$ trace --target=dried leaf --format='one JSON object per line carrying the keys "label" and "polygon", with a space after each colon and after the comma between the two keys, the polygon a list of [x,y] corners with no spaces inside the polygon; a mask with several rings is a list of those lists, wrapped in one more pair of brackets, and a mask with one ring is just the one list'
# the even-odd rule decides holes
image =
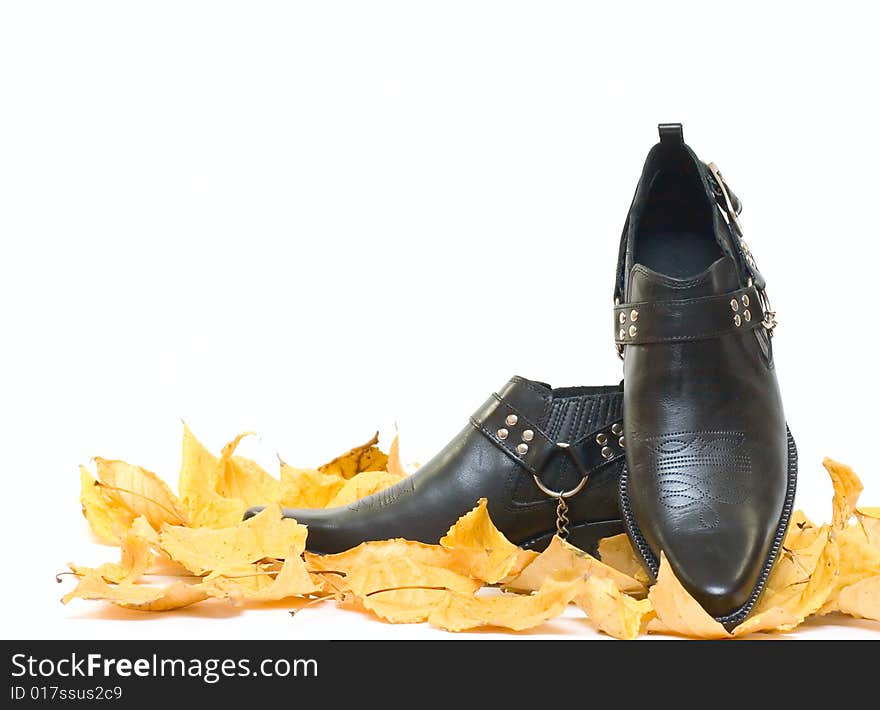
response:
{"label": "dried leaf", "polygon": [[85,467],[80,466],[81,488],[80,498],[83,515],[87,520],[93,533],[105,544],[114,545],[119,545],[130,526],[135,516],[126,508],[118,506],[107,497],[107,493]]}
{"label": "dried leaf", "polygon": [[794,628],[802,622],[802,618],[796,614],[782,607],[772,607],[760,612],[754,613],[734,629],[732,634],[735,638],[761,632],[772,632]]}
{"label": "dried leaf", "polygon": [[650,578],[639,559],[626,533],[623,533],[600,540],[598,547],[598,557],[605,564],[646,586],[650,583]]}
{"label": "dried leaf", "polygon": [[835,588],[827,600],[820,613],[842,610],[839,605],[839,598],[842,592],[849,587],[873,576],[880,575],[880,549],[871,544],[864,528],[860,524],[849,526],[835,536],[840,550],[840,570]]}
{"label": "dried leaf", "polygon": [[386,466],[386,469],[388,473],[396,475],[402,479],[408,475],[400,459],[399,444],[399,436],[396,435],[389,449]]}
{"label": "dried leaf", "polygon": [[532,628],[562,614],[568,604],[578,593],[581,588],[581,580],[559,581],[551,578],[546,581],[538,591],[530,595],[509,594],[488,596],[477,596],[447,591],[444,598],[430,613],[428,621],[431,625],[451,631],[460,631],[483,627],[500,627],[517,631]]}
{"label": "dried leaf", "polygon": [[306,527],[298,524],[295,520],[282,518],[280,507],[276,504],[267,507],[257,515],[233,527],[221,529],[201,528],[188,528],[177,526],[165,526],[160,535],[160,546],[169,556],[196,575],[240,569],[244,565],[266,558],[284,558],[293,551],[298,556],[304,550],[307,532]]}
{"label": "dried leaf", "polygon": [[[814,567],[805,581],[795,581],[781,589],[773,590],[768,598],[766,592],[751,618],[739,626],[733,634],[740,635],[757,631],[772,630],[788,631],[800,624],[804,619],[820,610],[833,591],[838,579],[840,560],[838,544],[829,530],[821,551]],[[820,537],[813,544],[822,543],[824,538]]]}
{"label": "dried leaf", "polygon": [[862,483],[850,467],[826,457],[822,462],[832,480],[834,495],[832,501],[833,512],[832,527],[836,530],[841,530],[845,527],[855,511],[858,498],[863,489]]}
{"label": "dried leaf", "polygon": [[323,473],[315,469],[299,469],[282,462],[281,466],[280,501],[283,506],[291,508],[304,508],[311,509],[328,507],[330,503],[347,481],[340,475],[329,473]]}
{"label": "dried leaf", "polygon": [[310,575],[295,548],[287,554],[285,561],[280,570],[275,575],[260,571],[254,566],[250,572],[245,571],[235,576],[220,575],[208,577],[201,587],[209,596],[231,599],[234,603],[275,601],[299,595],[309,595],[322,591],[323,587],[321,582]]}
{"label": "dried leaf", "polygon": [[385,489],[397,483],[407,476],[385,471],[366,471],[357,474],[346,481],[342,487],[326,507],[337,507],[344,506]]}
{"label": "dried leaf", "polygon": [[635,639],[654,614],[651,603],[648,599],[637,600],[621,591],[611,579],[593,575],[584,581],[580,592],[574,601],[587,615],[591,623],[599,630],[618,639]]}
{"label": "dried leaf", "polygon": [[80,579],[76,587],[61,600],[66,604],[74,598],[93,600],[108,601],[126,608],[143,611],[167,611],[184,607],[204,600],[208,597],[199,584],[191,585],[178,581],[170,585],[163,587],[126,583],[117,585],[108,584],[100,575],[93,571]]}
{"label": "dried leaf", "polygon": [[661,559],[657,582],[649,591],[648,596],[659,621],[659,625],[649,625],[649,631],[660,628],[669,633],[697,638],[716,639],[727,638],[729,634],[720,623],[710,616],[701,606],[684,588],[674,574],[665,554],[661,552]]}
{"label": "dried leaf", "polygon": [[326,474],[335,474],[347,479],[351,478],[361,472],[370,471],[385,470],[388,462],[388,456],[381,451],[377,446],[379,436],[377,432],[370,441],[363,445],[354,448],[346,453],[319,467],[319,471]]}
{"label": "dried leaf", "polygon": [[357,596],[363,598],[380,591],[405,588],[423,588],[446,589],[472,595],[482,586],[479,581],[445,568],[417,562],[405,557],[397,557],[360,567],[346,577],[347,588]]}
{"label": "dried leaf", "polygon": [[763,593],[755,609],[756,614],[777,607],[793,609],[797,606],[812,576],[818,567],[822,555],[830,539],[831,528],[827,524],[816,529],[810,525],[792,525],[789,529],[781,551],[767,582]]}
{"label": "dried leaf", "polygon": [[144,468],[116,460],[107,460],[96,456],[98,479],[108,501],[117,506],[126,509],[135,517],[142,516],[146,518],[154,529],[159,530],[163,524],[183,525],[187,524],[187,512],[178,499],[171,491],[167,484],[154,473]]}
{"label": "dried leaf", "polygon": [[474,509],[460,518],[440,541],[441,545],[453,551],[455,563],[459,569],[464,570],[472,576],[488,583],[493,584],[508,576],[518,560],[518,548],[509,541],[494,525],[489,516],[486,498],[481,498]]}
{"label": "dried leaf", "polygon": [[364,608],[393,623],[412,623],[426,621],[432,609],[445,598],[444,591],[451,590],[466,594],[473,594],[481,585],[479,581],[444,568],[413,561],[405,557],[396,557],[358,568],[345,578],[346,588],[356,596]]}
{"label": "dried leaf", "polygon": [[308,569],[313,572],[335,572],[348,575],[360,568],[364,568],[397,558],[405,558],[413,562],[429,566],[452,568],[453,562],[453,552],[440,546],[399,539],[365,542],[342,553],[322,555],[306,552],[304,558]]}
{"label": "dried leaf", "polygon": [[840,593],[838,601],[839,610],[854,617],[880,620],[880,576],[874,576],[858,582],[843,589]]}
{"label": "dried leaf", "polygon": [[69,563],[69,567],[76,575],[85,576],[93,572],[106,581],[115,583],[134,582],[151,568],[155,557],[152,550],[151,544],[157,540],[157,535],[148,520],[144,517],[138,517],[123,538],[121,546],[121,559],[119,563],[105,563],[94,569]]}
{"label": "dried leaf", "polygon": [[386,591],[380,591],[359,599],[359,603],[366,609],[372,612],[377,616],[391,623],[417,623],[427,621],[432,611],[445,601],[449,591],[444,589],[405,588]]}
{"label": "dried leaf", "polygon": [[220,460],[212,454],[197,440],[188,427],[184,424],[182,464],[179,476],[178,489],[189,516],[190,524],[194,527],[225,528],[232,526],[241,520],[247,505],[243,500],[236,498],[225,498],[217,492],[221,467]]}
{"label": "dried leaf", "polygon": [[537,551],[524,549],[520,548],[517,553],[516,558],[507,575],[498,582],[501,584],[507,586],[522,573],[524,569],[534,562],[540,555]]}
{"label": "dried leaf", "polygon": [[858,522],[870,544],[876,547],[880,547],[880,508],[859,508],[856,513]]}
{"label": "dried leaf", "polygon": [[266,505],[279,502],[281,495],[281,482],[269,474],[255,462],[249,459],[233,455],[242,438],[252,433],[242,433],[223,448],[220,459],[216,492],[223,497],[238,499],[244,502],[247,506]]}
{"label": "dried leaf", "polygon": [[552,577],[571,579],[578,577],[592,576],[608,579],[619,589],[629,594],[644,596],[647,590],[641,582],[607,565],[556,536],[554,536],[547,548],[517,577],[507,584],[508,589],[530,591],[539,589],[547,578]]}

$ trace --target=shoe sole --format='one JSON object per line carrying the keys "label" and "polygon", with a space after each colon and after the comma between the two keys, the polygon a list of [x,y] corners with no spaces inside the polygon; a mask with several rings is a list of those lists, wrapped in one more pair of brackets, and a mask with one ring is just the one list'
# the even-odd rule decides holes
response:
{"label": "shoe sole", "polygon": [[[722,617],[713,617],[729,631],[743,621],[751,612],[761,595],[780,551],[792,513],[796,487],[798,464],[796,444],[790,430],[786,426],[788,449],[788,477],[786,494],[780,519],[769,554],[765,562],[758,580],[747,601],[738,609]],[[619,481],[620,505],[626,530],[635,549],[652,578],[655,582],[659,569],[659,561],[646,542],[632,513],[627,491],[628,481],[628,471],[625,463]]]}

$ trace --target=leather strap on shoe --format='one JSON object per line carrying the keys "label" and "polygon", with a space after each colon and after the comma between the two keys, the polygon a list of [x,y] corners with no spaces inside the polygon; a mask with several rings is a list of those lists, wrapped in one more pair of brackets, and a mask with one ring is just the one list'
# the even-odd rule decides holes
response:
{"label": "leather strap on shoe", "polygon": [[749,275],[753,282],[760,289],[766,288],[766,281],[759,269],[749,246],[744,238],[742,225],[739,217],[742,210],[742,203],[726,182],[718,167],[715,163],[703,164],[708,183],[716,202],[717,207],[724,216],[733,237],[734,256]]}
{"label": "leather strap on shoe", "polygon": [[623,436],[622,420],[612,423],[573,442],[555,442],[532,421],[499,395],[494,393],[487,401],[470,419],[472,425],[529,472],[538,477],[553,457],[561,453],[567,455],[585,478],[595,468],[623,457],[625,442]]}
{"label": "leather strap on shoe", "polygon": [[763,326],[770,329],[771,325],[767,320],[770,312],[765,312],[759,291],[753,286],[723,294],[693,299],[620,304],[614,307],[615,342],[618,346],[641,344],[692,341],[706,339]]}

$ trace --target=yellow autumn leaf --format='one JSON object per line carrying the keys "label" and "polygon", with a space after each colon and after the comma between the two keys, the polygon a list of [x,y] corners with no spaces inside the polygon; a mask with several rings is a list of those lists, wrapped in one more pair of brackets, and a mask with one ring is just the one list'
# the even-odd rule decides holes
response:
{"label": "yellow autumn leaf", "polygon": [[358,568],[345,578],[345,590],[351,592],[359,601],[364,608],[393,623],[413,623],[426,621],[431,611],[444,599],[443,592],[449,590],[471,595],[482,585],[479,581],[445,568],[413,561],[406,557],[387,558]]}
{"label": "yellow autumn leaf", "polygon": [[839,610],[839,597],[843,590],[866,579],[880,574],[880,547],[873,546],[861,525],[854,524],[839,532],[835,537],[840,550],[840,564],[839,577],[832,593],[827,600],[820,613]]}
{"label": "yellow autumn leaf", "polygon": [[815,566],[805,582],[796,582],[772,594],[757,606],[751,618],[734,630],[734,636],[757,631],[776,630],[788,631],[800,624],[804,619],[820,610],[834,589],[838,578],[840,558],[838,544],[829,532]]}
{"label": "yellow autumn leaf", "polygon": [[184,505],[188,512],[190,524],[194,527],[224,528],[234,525],[241,520],[247,505],[243,500],[236,498],[225,498],[217,492],[221,467],[220,459],[213,455],[197,440],[188,427],[184,424],[181,467],[179,475],[178,489]]}
{"label": "yellow autumn leaf", "polygon": [[733,629],[732,636],[737,637],[743,637],[755,633],[785,631],[794,628],[804,620],[797,614],[782,607],[777,606],[768,608],[762,611],[752,613],[748,618]]}
{"label": "yellow autumn leaf", "polygon": [[96,456],[95,460],[100,485],[109,501],[119,507],[125,508],[130,511],[133,517],[144,516],[156,531],[164,524],[183,525],[187,524],[187,512],[165,482],[154,473],[144,468],[116,460],[107,460]]}
{"label": "yellow autumn leaf", "polygon": [[223,497],[242,500],[247,506],[266,505],[279,502],[281,497],[281,482],[269,474],[254,461],[234,454],[236,449],[243,438],[252,434],[248,432],[239,435],[222,449],[216,486],[216,492]]}
{"label": "yellow autumn leaf", "polygon": [[484,627],[506,628],[516,631],[532,628],[560,615],[581,589],[581,579],[561,581],[549,578],[538,591],[530,595],[510,594],[479,596],[447,591],[443,599],[430,613],[428,621],[431,625],[451,631],[460,631]]}
{"label": "yellow autumn leaf", "polygon": [[840,611],[855,617],[876,620],[880,620],[880,576],[873,576],[846,587],[839,593],[838,606]]}
{"label": "yellow autumn leaf", "polygon": [[400,457],[399,436],[396,434],[389,449],[385,468],[388,473],[396,475],[400,478],[406,477],[408,475],[401,461]]}
{"label": "yellow autumn leaf", "polygon": [[287,555],[281,569],[274,573],[258,570],[256,566],[235,575],[213,575],[207,578],[201,588],[211,597],[230,598],[234,603],[275,601],[295,596],[313,594],[322,591],[323,585],[312,577],[306,569],[302,559],[294,548]]}
{"label": "yellow autumn leaf", "polygon": [[306,552],[304,558],[308,569],[313,572],[327,573],[332,572],[349,575],[358,569],[380,564],[392,559],[405,558],[415,563],[436,567],[453,568],[453,552],[438,545],[433,545],[401,539],[390,540],[366,542],[341,553],[322,555]]}
{"label": "yellow autumn leaf", "polygon": [[644,596],[648,590],[641,582],[607,565],[556,536],[554,536],[547,548],[513,580],[507,583],[506,588],[523,591],[531,591],[539,589],[548,577],[568,578],[593,576],[608,579],[620,590],[636,596]]}
{"label": "yellow autumn leaf", "polygon": [[370,611],[380,618],[391,623],[417,623],[426,621],[433,610],[446,600],[448,591],[444,589],[410,588],[403,588],[387,591],[380,591],[358,599],[362,607]]}
{"label": "yellow autumn leaf", "polygon": [[340,475],[332,473],[323,473],[315,469],[302,469],[293,467],[282,461],[281,464],[280,501],[284,507],[313,509],[328,507],[333,499],[346,483],[346,479]]}
{"label": "yellow autumn leaf", "polygon": [[650,578],[640,561],[626,533],[622,533],[611,537],[600,539],[597,552],[600,561],[646,586],[650,583]]}
{"label": "yellow autumn leaf", "polygon": [[651,602],[646,599],[637,600],[621,591],[610,578],[593,575],[587,577],[574,601],[587,615],[591,623],[600,631],[619,639],[635,639],[643,628],[654,614]]}
{"label": "yellow autumn leaf", "polygon": [[61,600],[66,604],[75,598],[112,602],[122,607],[142,611],[167,611],[184,607],[204,600],[208,597],[199,584],[191,585],[178,581],[164,587],[126,583],[115,585],[108,584],[97,572],[93,571],[80,579],[76,587]]}
{"label": "yellow autumn leaf", "polygon": [[327,505],[327,507],[339,507],[344,506],[385,489],[397,483],[404,478],[407,478],[405,474],[392,473],[385,471],[366,471],[357,474],[348,479]]}
{"label": "yellow autumn leaf", "polygon": [[306,527],[298,524],[295,520],[282,518],[280,507],[276,504],[267,507],[257,515],[234,526],[220,529],[204,528],[190,528],[166,525],[160,535],[160,545],[169,556],[197,575],[234,569],[266,558],[284,558],[293,551],[297,556],[304,551],[307,532]]}
{"label": "yellow autumn leaf", "polygon": [[827,457],[822,462],[832,480],[834,494],[832,500],[833,515],[832,526],[835,530],[841,530],[845,527],[855,511],[858,498],[863,489],[862,483],[850,467]]}
{"label": "yellow autumn leaf", "polygon": [[135,517],[128,508],[121,507],[107,497],[107,493],[85,467],[80,466],[81,493],[80,499],[83,514],[89,524],[91,529],[101,542],[111,545],[119,545]]}
{"label": "yellow autumn leaf", "polygon": [[94,569],[69,563],[69,569],[79,576],[85,576],[91,572],[95,572],[104,580],[115,583],[132,582],[136,581],[152,567],[155,556],[152,549],[152,543],[158,539],[155,531],[147,519],[143,516],[136,519],[127,533],[123,537],[121,545],[121,559],[119,563],[105,563]]}
{"label": "yellow autumn leaf", "polygon": [[768,579],[761,597],[755,608],[755,614],[776,607],[788,608],[797,603],[818,566],[822,555],[831,537],[831,528],[827,525],[816,528],[810,525],[802,527],[796,525],[790,527],[775,565]]}
{"label": "yellow autumn leaf", "polygon": [[658,625],[649,625],[649,631],[653,628],[662,629],[664,633],[668,633],[696,638],[715,639],[727,638],[729,634],[722,625],[708,614],[702,607],[684,588],[676,577],[664,553],[661,552],[661,560],[656,584],[649,590],[648,597],[657,616]]}
{"label": "yellow autumn leaf", "polygon": [[493,524],[489,515],[486,498],[481,498],[474,509],[460,518],[440,541],[441,546],[452,550],[455,563],[459,569],[465,570],[472,576],[488,583],[493,584],[506,577],[517,562],[519,548],[508,540]]}
{"label": "yellow autumn leaf", "polygon": [[472,595],[482,586],[479,581],[446,568],[417,562],[405,557],[398,557],[359,567],[348,575],[345,580],[348,588],[355,595],[362,598],[380,591],[405,588],[423,588],[446,589]]}
{"label": "yellow autumn leaf", "polygon": [[346,453],[319,467],[319,471],[326,474],[335,474],[347,479],[365,471],[386,470],[388,458],[377,446],[379,436],[377,432],[370,441],[365,444],[355,447]]}
{"label": "yellow autumn leaf", "polygon": [[519,548],[513,563],[508,571],[507,575],[498,582],[506,587],[523,572],[523,570],[535,561],[541,554],[534,550],[528,550]]}
{"label": "yellow autumn leaf", "polygon": [[862,529],[869,543],[876,547],[880,547],[880,508],[859,508],[856,513],[859,525]]}

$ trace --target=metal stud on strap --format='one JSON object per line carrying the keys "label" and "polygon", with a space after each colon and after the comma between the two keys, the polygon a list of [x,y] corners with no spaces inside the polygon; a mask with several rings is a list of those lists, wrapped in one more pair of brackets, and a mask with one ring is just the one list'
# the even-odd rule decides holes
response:
{"label": "metal stud on strap", "polygon": [[[556,518],[557,534],[564,539],[569,533],[568,507],[567,500],[581,492],[588,483],[590,472],[620,460],[624,454],[623,426],[621,421],[614,421],[571,442],[556,442],[523,412],[516,409],[512,403],[495,393],[487,401],[471,418],[471,423],[485,436],[532,475],[536,485],[543,494],[557,501]],[[579,482],[572,488],[560,491],[554,490],[543,483],[540,477],[552,460],[560,453],[564,453],[580,476]]]}

